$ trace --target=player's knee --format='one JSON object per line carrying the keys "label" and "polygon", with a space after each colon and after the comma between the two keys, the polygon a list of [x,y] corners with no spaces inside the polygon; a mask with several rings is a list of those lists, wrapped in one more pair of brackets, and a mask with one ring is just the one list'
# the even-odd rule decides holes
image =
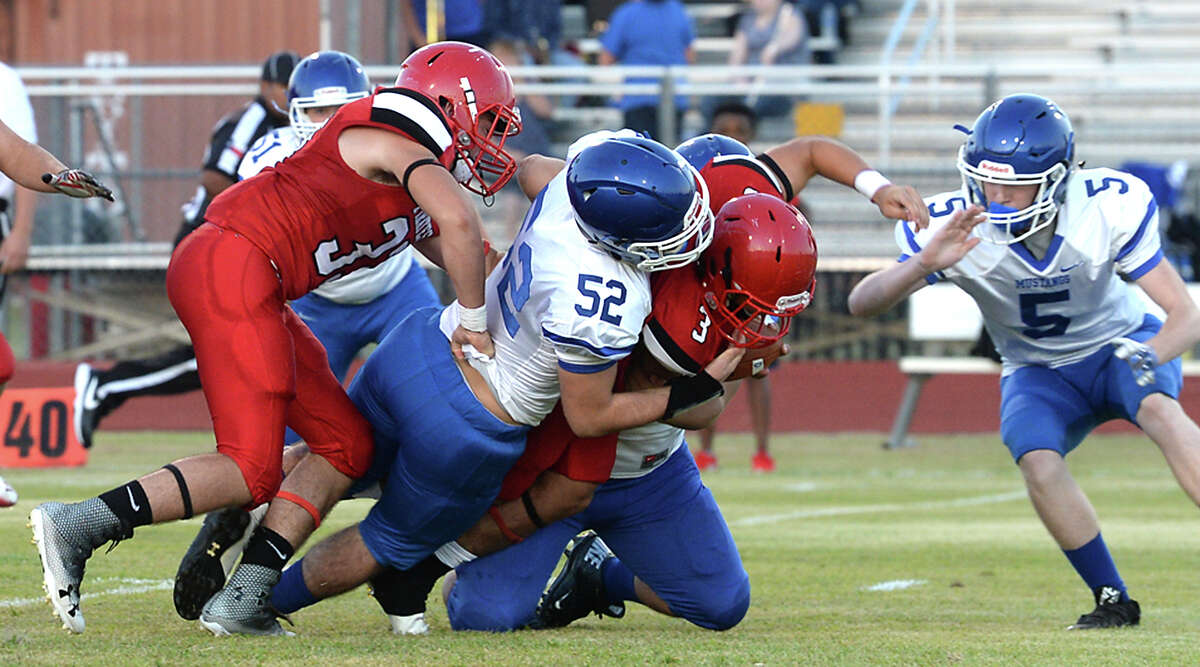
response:
{"label": "player's knee", "polygon": [[1177,401],[1162,393],[1154,393],[1145,397],[1141,402],[1136,416],[1139,424],[1144,428],[1152,428],[1169,424],[1183,412]]}
{"label": "player's knee", "polygon": [[711,595],[701,602],[698,612],[687,619],[698,626],[717,631],[722,631],[734,628],[745,616],[750,606],[750,586],[748,577],[744,573],[736,586],[721,588],[720,594]]}
{"label": "player's knee", "polygon": [[1064,459],[1056,450],[1038,449],[1025,453],[1018,463],[1024,477],[1027,487],[1034,492],[1046,492],[1058,486],[1068,474]]}
{"label": "player's knee", "polygon": [[525,626],[533,618],[533,610],[522,608],[512,604],[499,604],[463,603],[452,593],[447,602],[447,616],[453,631],[509,632]]}

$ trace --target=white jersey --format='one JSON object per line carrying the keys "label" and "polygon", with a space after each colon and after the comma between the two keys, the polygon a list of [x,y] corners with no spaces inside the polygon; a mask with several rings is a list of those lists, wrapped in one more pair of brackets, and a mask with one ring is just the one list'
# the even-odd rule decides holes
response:
{"label": "white jersey", "polygon": [[651,472],[664,462],[684,444],[684,430],[662,422],[654,422],[645,425],[623,430],[619,434],[614,465],[610,477],[616,479],[624,479],[641,477]]}
{"label": "white jersey", "polygon": [[[649,275],[608,255],[589,243],[579,230],[567,195],[565,170],[556,176],[535,199],[503,262],[492,271],[486,283],[488,326],[496,351],[491,360],[468,354],[472,366],[480,371],[498,401],[516,422],[531,426],[539,424],[560,398],[558,368],[575,373],[601,372],[632,352],[651,307]],[[448,338],[458,324],[458,309],[453,305],[442,313],[441,328]]]}
{"label": "white jersey", "polygon": [[[367,303],[389,292],[401,282],[413,263],[412,249],[408,247],[396,253],[383,263],[371,268],[359,270],[327,281],[310,292],[332,301],[344,304],[358,304]],[[237,170],[238,181],[247,179],[276,164],[296,152],[304,143],[291,127],[280,127],[272,130],[258,139],[248,150]]]}
{"label": "white jersey", "polygon": [[[1156,203],[1144,182],[1129,174],[1108,168],[1078,170],[1068,178],[1065,202],[1060,206],[1053,240],[1042,261],[1034,258],[1022,244],[1003,246],[983,241],[955,265],[926,278],[931,283],[945,278],[970,294],[981,310],[987,330],[1002,357],[1004,375],[1026,365],[1059,366],[1080,361],[1116,338],[1141,326],[1147,307],[1118,273],[1134,281],[1163,261]],[[949,220],[954,210],[967,207],[963,192],[953,191],[927,198],[931,218],[930,227],[915,235],[903,220],[896,224],[896,240],[902,251],[901,262],[918,252],[934,231]]]}

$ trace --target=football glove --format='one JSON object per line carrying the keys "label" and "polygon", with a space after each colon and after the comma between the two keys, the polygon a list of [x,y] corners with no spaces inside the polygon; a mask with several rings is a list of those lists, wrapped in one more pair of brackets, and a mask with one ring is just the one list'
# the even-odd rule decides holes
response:
{"label": "football glove", "polygon": [[42,181],[62,193],[72,197],[79,198],[101,197],[109,201],[114,201],[113,195],[110,189],[101,183],[92,175],[85,171],[77,169],[67,169],[55,174],[46,173],[42,175]]}
{"label": "football glove", "polygon": [[1146,386],[1155,381],[1155,369],[1160,364],[1156,354],[1152,347],[1138,341],[1127,338],[1116,338],[1110,342],[1116,347],[1114,354],[1117,358],[1125,361],[1130,367],[1139,386]]}

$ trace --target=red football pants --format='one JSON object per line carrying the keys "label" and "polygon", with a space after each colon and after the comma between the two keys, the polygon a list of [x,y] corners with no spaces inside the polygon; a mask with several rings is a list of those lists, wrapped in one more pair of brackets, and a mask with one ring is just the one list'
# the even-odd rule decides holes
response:
{"label": "red football pants", "polygon": [[0,332],[0,385],[7,383],[11,378],[14,372],[14,366],[15,364],[13,352],[5,337]]}
{"label": "red football pants", "polygon": [[193,341],[202,388],[212,417],[218,451],[232,458],[239,466],[255,505],[271,500],[282,481],[281,462],[285,423],[298,433],[313,452],[325,458],[335,469],[353,478],[363,475],[370,462],[373,448],[372,431],[329,368],[324,347],[285,302],[279,275],[265,253],[239,234],[205,223],[176,248],[167,271],[167,295]]}

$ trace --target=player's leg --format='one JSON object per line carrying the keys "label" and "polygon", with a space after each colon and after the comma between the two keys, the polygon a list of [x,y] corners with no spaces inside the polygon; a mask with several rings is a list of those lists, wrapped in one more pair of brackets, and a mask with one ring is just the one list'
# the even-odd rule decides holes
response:
{"label": "player's leg", "polygon": [[718,461],[713,450],[713,446],[718,422],[714,422],[707,428],[700,430],[700,449],[694,452],[694,459],[699,469],[702,470],[714,469],[718,466]]}
{"label": "player's leg", "polygon": [[78,591],[84,564],[94,548],[107,541],[129,538],[137,526],[183,518],[220,507],[266,501],[277,489],[284,417],[294,378],[290,338],[279,317],[283,304],[275,273],[268,259],[248,242],[210,226],[190,237],[177,251],[167,277],[168,295],[195,343],[217,440],[217,452],[184,459],[91,499],[70,505],[46,502],[31,513],[48,590],[63,621],[76,632],[83,631],[83,622],[78,609]]}
{"label": "player's leg", "polygon": [[[704,486],[685,444],[660,467],[644,477],[627,480],[613,480],[601,486],[581,520],[595,529],[617,556],[599,559],[600,599],[590,604],[593,610],[619,605],[634,600],[664,613],[680,616],[701,627],[722,630],[735,626],[747,611],[750,598],[749,580],[732,537],[710,491]],[[539,616],[549,621],[546,625],[564,625],[574,619],[548,612],[554,601],[546,599],[539,608]],[[577,586],[566,599],[589,593]],[[555,590],[553,583],[547,595]]]}
{"label": "player's leg", "polygon": [[769,452],[769,442],[771,415],[771,393],[769,376],[750,378],[747,383],[748,401],[751,411],[752,427],[756,445],[756,450],[751,462],[751,471],[762,472],[773,472],[775,468],[775,463]]}
{"label": "player's leg", "polygon": [[547,525],[520,543],[461,565],[444,580],[444,598],[451,627],[456,630],[503,631],[518,629],[532,622],[542,592],[559,559],[565,545],[581,528],[577,516]]}
{"label": "player's leg", "polygon": [[[1138,385],[1124,362],[1114,358],[1106,368],[1111,402],[1121,406],[1121,416],[1135,422],[1159,447],[1181,487],[1195,503],[1200,504],[1200,428],[1184,411],[1177,400],[1182,387],[1182,362],[1177,359],[1159,366],[1153,382],[1144,386]],[[1155,318],[1129,337],[1143,342],[1153,336],[1162,327]]]}
{"label": "player's leg", "polygon": [[76,392],[74,424],[77,438],[85,447],[91,447],[93,434],[103,419],[130,398],[149,395],[169,395],[193,391],[201,389],[193,346],[181,345],[159,355],[145,359],[122,361],[107,370],[97,370],[85,361],[76,366],[74,381]]}
{"label": "player's leg", "polygon": [[284,307],[282,320],[291,338],[294,349],[296,392],[287,409],[287,421],[305,441],[310,451],[283,481],[260,525],[248,540],[241,562],[231,575],[225,587],[205,604],[200,619],[203,625],[215,633],[278,634],[282,631],[266,601],[272,588],[278,581],[285,564],[319,524],[322,518],[344,493],[353,479],[366,472],[373,448],[370,427],[352,403],[331,371],[322,346],[293,311]]}
{"label": "player's leg", "polygon": [[[1102,397],[1089,396],[1078,388],[1092,386],[1092,381],[1074,382],[1070,379],[1096,378],[1096,360],[1087,360],[1061,369],[1022,367],[1002,380],[1001,436],[1021,471],[1032,503],[1042,522],[1093,595],[1099,610],[1102,602],[1111,611],[1123,612],[1137,604],[1131,600],[1101,533],[1095,510],[1068,470],[1064,458],[1098,422],[1097,413],[1102,411]],[[1088,614],[1071,627],[1093,627]]]}

